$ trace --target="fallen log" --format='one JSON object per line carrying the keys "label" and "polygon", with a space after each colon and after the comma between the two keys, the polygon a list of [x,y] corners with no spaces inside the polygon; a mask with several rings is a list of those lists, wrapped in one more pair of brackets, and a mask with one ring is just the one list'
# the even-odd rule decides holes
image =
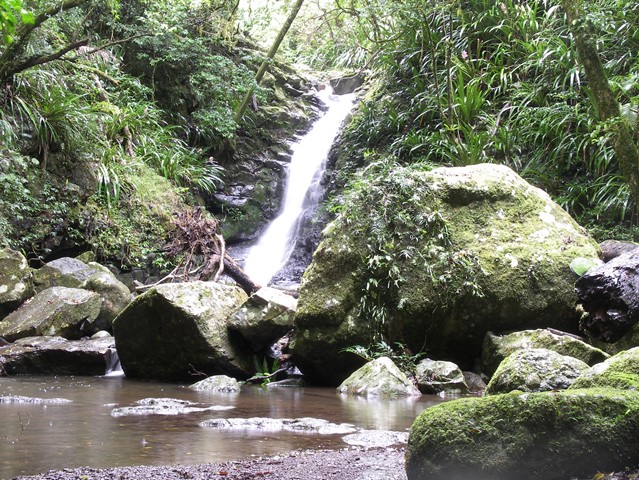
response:
{"label": "fallen log", "polygon": [[590,270],[578,279],[575,285],[578,301],[583,307],[587,315],[580,321],[580,328],[588,335],[610,343],[620,339],[639,319],[639,250],[634,249],[614,258],[610,261]]}

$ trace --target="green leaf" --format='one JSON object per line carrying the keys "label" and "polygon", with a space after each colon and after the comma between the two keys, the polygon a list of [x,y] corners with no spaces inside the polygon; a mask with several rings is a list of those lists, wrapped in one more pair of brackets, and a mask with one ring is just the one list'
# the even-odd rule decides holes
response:
{"label": "green leaf", "polygon": [[586,273],[591,269],[598,266],[604,264],[601,260],[597,258],[592,258],[576,257],[570,264],[570,269],[576,274],[580,276],[584,275]]}

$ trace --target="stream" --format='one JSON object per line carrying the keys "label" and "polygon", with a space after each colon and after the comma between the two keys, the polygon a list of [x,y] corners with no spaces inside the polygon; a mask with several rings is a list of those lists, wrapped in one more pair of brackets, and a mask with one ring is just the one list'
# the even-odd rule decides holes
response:
{"label": "stream", "polygon": [[[18,376],[0,378],[0,478],[8,479],[21,475],[31,475],[59,469],[86,466],[97,468],[138,465],[194,464],[225,461],[280,454],[298,449],[342,448],[347,446],[342,435],[322,435],[299,432],[230,430],[201,427],[200,422],[211,419],[236,417],[243,418],[259,417],[286,418],[314,417],[337,423],[349,423],[359,428],[375,430],[407,431],[415,418],[424,409],[444,400],[436,396],[394,400],[372,399],[341,395],[329,388],[276,388],[246,387],[238,394],[218,394],[192,391],[181,385],[139,381],[120,377],[68,377]],[[189,400],[207,406],[231,407],[224,410],[198,412],[176,415],[140,415],[112,416],[113,410],[118,407],[127,407],[142,399],[151,397]],[[8,396],[67,399],[69,403],[47,404],[2,402]]]}

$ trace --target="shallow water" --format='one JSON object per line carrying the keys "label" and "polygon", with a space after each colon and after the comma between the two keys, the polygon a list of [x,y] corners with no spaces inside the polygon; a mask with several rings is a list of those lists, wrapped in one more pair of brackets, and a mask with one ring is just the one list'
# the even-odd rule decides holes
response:
{"label": "shallow water", "polygon": [[[368,429],[405,431],[422,410],[443,400],[433,395],[403,400],[369,400],[339,395],[332,389],[310,388],[288,388],[264,389],[257,387],[246,387],[238,394],[216,394],[192,391],[179,385],[138,381],[119,377],[56,377],[26,376],[0,378],[0,396],[16,395],[43,398],[65,398],[73,402],[62,404],[32,404],[0,403],[0,478],[7,479],[20,475],[30,475],[63,468],[85,466],[100,468],[114,466],[206,463],[248,458],[253,456],[272,455],[303,448],[337,448],[346,446],[341,435],[320,435],[286,432],[254,432],[219,430],[200,427],[199,423],[210,418],[249,417],[291,418],[306,417],[322,418],[335,423],[351,423],[358,427]],[[198,412],[182,415],[144,415],[117,417],[111,415],[112,408],[129,406],[139,400],[150,397],[174,398],[199,402],[206,406],[233,406],[231,410]]]}

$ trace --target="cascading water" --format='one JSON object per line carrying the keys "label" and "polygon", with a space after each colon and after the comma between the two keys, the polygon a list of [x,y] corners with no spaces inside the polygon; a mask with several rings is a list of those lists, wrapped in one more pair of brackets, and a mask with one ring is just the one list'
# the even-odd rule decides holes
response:
{"label": "cascading water", "polygon": [[309,207],[309,201],[319,201],[320,182],[330,148],[339,131],[342,122],[351,110],[353,106],[354,95],[333,95],[332,88],[328,87],[318,93],[320,97],[328,107],[327,111],[297,143],[292,146],[293,153],[289,168],[284,199],[279,216],[271,222],[256,244],[251,248],[245,261],[244,270],[253,281],[261,285],[266,285],[285,264],[291,255],[297,239],[300,219],[305,209]]}

